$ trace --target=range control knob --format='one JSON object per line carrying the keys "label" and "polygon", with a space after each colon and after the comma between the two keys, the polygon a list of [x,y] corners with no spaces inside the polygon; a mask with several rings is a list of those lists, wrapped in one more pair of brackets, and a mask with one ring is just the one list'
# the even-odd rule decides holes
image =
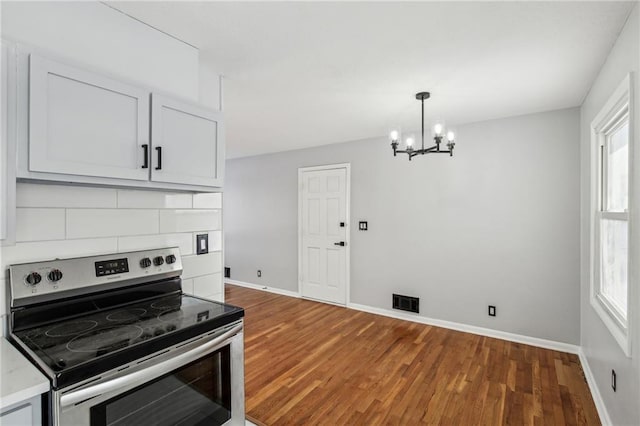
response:
{"label": "range control knob", "polygon": [[153,261],[154,265],[159,266],[161,266],[164,262],[164,258],[161,256],[156,256]]}
{"label": "range control knob", "polygon": [[171,254],[167,256],[166,257],[165,259],[167,264],[172,264],[176,262],[176,256],[172,254]]}
{"label": "range control knob", "polygon": [[59,281],[62,277],[63,276],[62,272],[58,269],[53,269],[48,273],[47,277],[50,282],[55,282]]}
{"label": "range control knob", "polygon": [[146,257],[140,260],[140,266],[143,268],[147,268],[152,265],[150,264],[152,263],[150,258]]}
{"label": "range control knob", "polygon": [[32,272],[26,276],[25,281],[28,285],[33,286],[37,285],[41,280],[42,278],[40,274],[36,272]]}

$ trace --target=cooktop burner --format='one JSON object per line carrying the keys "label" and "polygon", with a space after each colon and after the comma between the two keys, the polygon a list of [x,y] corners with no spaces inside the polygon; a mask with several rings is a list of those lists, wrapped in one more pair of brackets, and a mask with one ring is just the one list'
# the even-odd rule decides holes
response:
{"label": "cooktop burner", "polygon": [[152,308],[161,310],[174,309],[180,306],[178,305],[180,304],[174,303],[176,301],[172,300],[169,300],[165,299],[151,304]]}
{"label": "cooktop burner", "polygon": [[144,316],[148,310],[141,308],[131,308],[129,309],[125,309],[119,310],[111,314],[106,317],[107,320],[116,322],[127,321],[133,321]]}
{"label": "cooktop burner", "polygon": [[[239,308],[182,294],[173,295],[135,303],[110,309],[97,309],[79,318],[71,319],[15,332],[16,337],[20,339],[47,365],[55,372],[61,372],[91,362],[99,362],[101,358],[126,350],[135,350],[144,346],[142,342],[148,343],[188,330],[201,323],[235,313]],[[189,337],[181,336],[182,340]]]}
{"label": "cooktop burner", "polygon": [[136,325],[125,325],[121,326],[113,326],[96,329],[78,335],[69,341],[66,346],[67,350],[74,352],[83,352],[100,354],[108,352],[112,350],[128,346],[130,341],[139,337],[143,334],[143,328]]}
{"label": "cooktop burner", "polygon": [[78,334],[94,328],[98,325],[98,321],[88,320],[79,320],[73,322],[65,323],[54,326],[45,332],[46,336],[54,338],[59,337],[74,336]]}

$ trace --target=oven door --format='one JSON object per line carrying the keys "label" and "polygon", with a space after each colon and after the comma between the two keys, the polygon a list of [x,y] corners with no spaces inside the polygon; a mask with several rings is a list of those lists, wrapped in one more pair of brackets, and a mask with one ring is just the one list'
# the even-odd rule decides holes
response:
{"label": "oven door", "polygon": [[91,379],[80,385],[54,392],[54,424],[62,426],[69,425],[89,425],[93,426],[118,425],[244,425],[244,366],[242,321],[189,342],[177,346],[141,361],[137,361],[98,378]]}

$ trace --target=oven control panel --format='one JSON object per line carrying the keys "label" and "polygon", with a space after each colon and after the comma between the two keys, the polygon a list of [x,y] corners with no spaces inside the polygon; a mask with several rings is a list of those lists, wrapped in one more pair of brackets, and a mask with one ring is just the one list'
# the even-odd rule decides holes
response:
{"label": "oven control panel", "polygon": [[95,268],[96,276],[98,277],[106,275],[120,274],[129,272],[128,262],[128,258],[121,258],[112,260],[100,261],[95,262]]}
{"label": "oven control panel", "polygon": [[11,265],[9,271],[11,290],[11,307],[17,307],[63,297],[83,294],[97,291],[99,286],[106,290],[160,279],[181,276],[182,266],[179,249],[175,247],[79,258],[61,259],[39,262]]}

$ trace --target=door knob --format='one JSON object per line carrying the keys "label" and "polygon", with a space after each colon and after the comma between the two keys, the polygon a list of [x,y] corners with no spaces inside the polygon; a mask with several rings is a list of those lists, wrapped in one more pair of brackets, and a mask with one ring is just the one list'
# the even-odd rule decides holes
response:
{"label": "door knob", "polygon": [[334,243],[334,245],[339,246],[344,246],[347,244],[343,241],[338,242]]}

